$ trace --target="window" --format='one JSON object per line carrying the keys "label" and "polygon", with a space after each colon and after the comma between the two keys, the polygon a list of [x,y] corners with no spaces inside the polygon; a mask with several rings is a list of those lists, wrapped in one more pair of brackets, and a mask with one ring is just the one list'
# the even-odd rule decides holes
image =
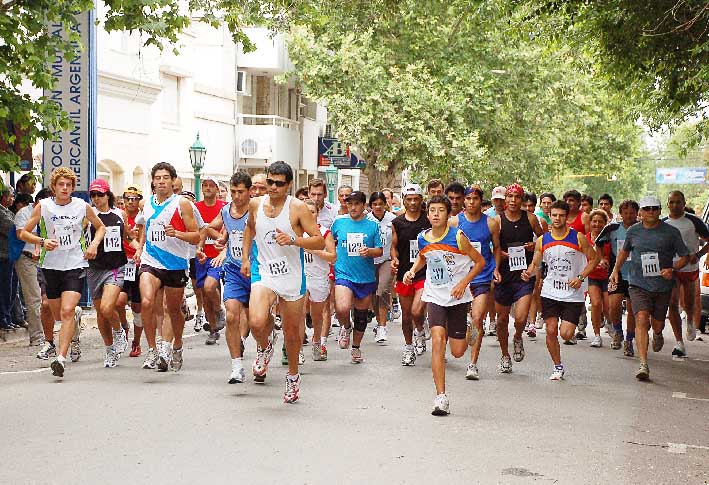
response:
{"label": "window", "polygon": [[180,121],[179,116],[179,77],[168,75],[162,75],[162,90],[161,94],[163,114],[163,122],[169,124],[178,125]]}

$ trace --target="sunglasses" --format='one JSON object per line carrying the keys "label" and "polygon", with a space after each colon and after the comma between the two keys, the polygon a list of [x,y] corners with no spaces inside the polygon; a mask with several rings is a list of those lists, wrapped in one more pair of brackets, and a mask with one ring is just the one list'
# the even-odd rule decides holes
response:
{"label": "sunglasses", "polygon": [[124,201],[128,201],[132,202],[134,201],[138,201],[141,199],[138,197],[130,197],[124,196]]}
{"label": "sunglasses", "polygon": [[278,181],[270,179],[266,179],[266,184],[269,186],[275,185],[276,187],[281,188],[282,188],[288,184],[288,182],[286,181]]}
{"label": "sunglasses", "polygon": [[106,193],[104,193],[96,191],[91,191],[89,194],[91,198],[96,197],[101,197],[106,196]]}
{"label": "sunglasses", "polygon": [[659,206],[650,206],[646,207],[641,208],[646,211],[660,211],[661,209],[661,207]]}

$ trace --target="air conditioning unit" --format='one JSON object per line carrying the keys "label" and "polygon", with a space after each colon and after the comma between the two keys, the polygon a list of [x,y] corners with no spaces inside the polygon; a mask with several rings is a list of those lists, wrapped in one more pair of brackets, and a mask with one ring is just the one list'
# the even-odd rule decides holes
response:
{"label": "air conditioning unit", "polygon": [[250,95],[251,85],[251,77],[249,73],[245,71],[237,71],[236,86],[236,93],[241,95],[248,96]]}
{"label": "air conditioning unit", "polygon": [[245,138],[240,140],[239,147],[239,154],[240,158],[263,159],[271,159],[271,145],[266,141],[253,138]]}

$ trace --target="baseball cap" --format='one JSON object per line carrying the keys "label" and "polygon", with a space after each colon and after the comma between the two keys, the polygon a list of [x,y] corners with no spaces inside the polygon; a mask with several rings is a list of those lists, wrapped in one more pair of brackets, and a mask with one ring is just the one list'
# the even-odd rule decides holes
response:
{"label": "baseball cap", "polygon": [[96,179],[92,181],[89,187],[89,192],[94,192],[106,193],[110,191],[110,187],[107,181],[100,179]]}
{"label": "baseball cap", "polygon": [[407,195],[416,195],[423,196],[423,192],[421,188],[418,184],[407,184],[402,190],[402,196],[404,197]]}
{"label": "baseball cap", "polygon": [[508,186],[505,191],[505,194],[518,194],[524,196],[525,191],[521,185],[517,183],[513,183]]}
{"label": "baseball cap", "polygon": [[206,176],[202,178],[201,182],[202,184],[206,181],[210,181],[214,183],[217,187],[219,186],[219,182],[216,177],[212,176]]}
{"label": "baseball cap", "polygon": [[142,198],[143,194],[142,195],[142,190],[138,185],[132,184],[131,184],[124,189],[123,193],[125,194],[130,193],[134,193]]}
{"label": "baseball cap", "polygon": [[353,191],[352,193],[348,195],[345,199],[346,202],[357,202],[366,203],[366,195],[361,191]]}
{"label": "baseball cap", "polygon": [[506,194],[507,190],[504,186],[496,186],[492,191],[491,195],[491,199],[505,199]]}
{"label": "baseball cap", "polygon": [[661,202],[657,196],[648,195],[641,198],[638,204],[640,208],[653,207],[662,207]]}

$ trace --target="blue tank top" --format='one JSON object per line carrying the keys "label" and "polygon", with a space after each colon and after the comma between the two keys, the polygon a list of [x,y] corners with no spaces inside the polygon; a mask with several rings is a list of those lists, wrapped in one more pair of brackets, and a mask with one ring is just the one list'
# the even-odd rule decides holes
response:
{"label": "blue tank top", "polygon": [[481,254],[485,260],[486,264],[482,272],[475,277],[471,284],[477,284],[488,283],[493,280],[493,273],[496,265],[491,248],[492,248],[491,235],[488,225],[488,216],[484,212],[478,221],[474,222],[470,222],[465,216],[464,212],[458,213],[458,228],[467,236],[471,243]]}
{"label": "blue tank top", "polygon": [[[221,209],[222,219],[226,230],[229,235],[225,264],[232,264],[241,269],[241,264],[243,244],[243,235],[249,214],[248,209],[241,218],[237,219],[231,216],[230,211],[231,204],[228,204]],[[252,250],[256,245],[252,244]]]}

